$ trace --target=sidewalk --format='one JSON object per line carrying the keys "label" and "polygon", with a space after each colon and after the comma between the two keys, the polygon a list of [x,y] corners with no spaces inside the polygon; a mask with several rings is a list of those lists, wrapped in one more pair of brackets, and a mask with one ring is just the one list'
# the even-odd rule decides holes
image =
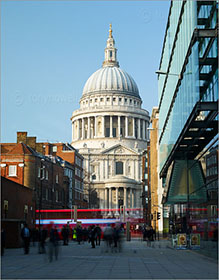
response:
{"label": "sidewalk", "polygon": [[59,259],[50,263],[47,255],[40,255],[37,251],[37,246],[30,248],[30,255],[23,255],[23,249],[6,249],[5,254],[2,258],[1,279],[218,279],[218,275],[217,262],[211,259],[188,250],[176,250],[170,249],[167,240],[153,242],[151,247],[147,247],[147,243],[139,240],[133,240],[130,242],[124,242],[122,252],[105,252],[105,243],[93,249],[89,243],[79,245],[76,243],[70,242],[69,246],[60,246],[60,250]]}

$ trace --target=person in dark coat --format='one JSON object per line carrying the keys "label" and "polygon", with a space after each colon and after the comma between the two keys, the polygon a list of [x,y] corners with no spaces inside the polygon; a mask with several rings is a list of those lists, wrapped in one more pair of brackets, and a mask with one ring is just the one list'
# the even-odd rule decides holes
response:
{"label": "person in dark coat", "polygon": [[48,232],[46,228],[44,226],[42,230],[41,228],[39,231],[39,252],[40,254],[44,254],[46,252],[45,247],[45,242],[48,235]]}
{"label": "person in dark coat", "polygon": [[95,229],[96,231],[96,245],[99,245],[100,247],[101,235],[102,231],[99,225],[97,225]]}
{"label": "person in dark coat", "polygon": [[92,247],[93,248],[95,248],[95,244],[96,234],[95,226],[93,224],[90,230],[90,239]]}
{"label": "person in dark coat", "polygon": [[68,245],[68,238],[69,232],[66,226],[64,224],[61,232],[63,240],[63,245]]}
{"label": "person in dark coat", "polygon": [[53,256],[54,254],[55,256],[56,261],[58,258],[58,252],[59,240],[60,240],[58,232],[56,227],[52,226],[52,227],[49,234],[49,261],[52,262]]}
{"label": "person in dark coat", "polygon": [[83,234],[81,226],[79,224],[76,229],[77,239],[79,246],[80,244],[80,243],[82,240],[82,232]]}
{"label": "person in dark coat", "polygon": [[21,237],[23,241],[24,251],[25,254],[28,254],[29,252],[30,240],[31,236],[30,231],[26,223],[25,223],[23,228],[21,232]]}

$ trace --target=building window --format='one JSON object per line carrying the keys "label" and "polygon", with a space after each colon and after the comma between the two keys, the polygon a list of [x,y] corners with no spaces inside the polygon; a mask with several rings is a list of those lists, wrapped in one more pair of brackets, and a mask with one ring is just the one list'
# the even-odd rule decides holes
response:
{"label": "building window", "polygon": [[17,166],[15,165],[9,165],[9,176],[17,176]]}
{"label": "building window", "polygon": [[59,177],[57,173],[56,178],[56,182],[58,185],[59,181]]}
{"label": "building window", "polygon": [[107,98],[107,102],[111,101],[110,100],[110,98]]}
{"label": "building window", "polygon": [[123,174],[123,162],[116,162],[116,174],[118,175],[119,174]]}
{"label": "building window", "polygon": [[116,137],[116,128],[113,128],[113,137]]}
{"label": "building window", "polygon": [[114,103],[116,100],[116,98],[113,98]]}
{"label": "building window", "polygon": [[119,102],[123,101],[122,100],[122,98],[119,98]]}
{"label": "building window", "polygon": [[127,98],[125,98],[125,103],[127,103]]}
{"label": "building window", "polygon": [[52,148],[52,152],[57,152],[57,146],[53,146]]}
{"label": "building window", "polygon": [[103,102],[103,98],[100,98],[100,101]]}
{"label": "building window", "polygon": [[105,137],[110,137],[110,128],[106,128]]}

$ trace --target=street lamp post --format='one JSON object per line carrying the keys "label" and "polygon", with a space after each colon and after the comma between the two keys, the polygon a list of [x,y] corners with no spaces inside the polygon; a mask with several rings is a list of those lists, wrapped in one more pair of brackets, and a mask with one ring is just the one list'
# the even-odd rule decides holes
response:
{"label": "street lamp post", "polygon": [[41,227],[41,217],[42,201],[42,185],[43,181],[45,178],[44,174],[45,166],[44,167],[43,162],[46,160],[42,159],[41,158],[40,167],[40,188],[39,203],[39,231]]}

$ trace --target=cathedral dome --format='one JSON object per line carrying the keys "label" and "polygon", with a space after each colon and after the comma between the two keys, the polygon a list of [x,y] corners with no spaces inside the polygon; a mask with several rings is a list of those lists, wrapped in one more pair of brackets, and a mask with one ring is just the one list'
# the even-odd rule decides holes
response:
{"label": "cathedral dome", "polygon": [[134,80],[130,75],[120,68],[116,66],[106,66],[98,70],[90,76],[85,85],[83,91],[83,95],[91,94],[100,92],[103,93],[123,93],[137,97],[139,97],[139,93],[138,88]]}
{"label": "cathedral dome", "polygon": [[91,75],[88,79],[84,87],[83,92],[83,96],[99,93],[104,93],[108,94],[112,93],[127,94],[136,97],[140,98],[138,88],[134,80],[130,75],[120,68],[119,69],[119,64],[117,60],[117,50],[115,47],[115,42],[112,35],[112,29],[110,24],[109,36],[105,50],[105,59],[101,68]]}

